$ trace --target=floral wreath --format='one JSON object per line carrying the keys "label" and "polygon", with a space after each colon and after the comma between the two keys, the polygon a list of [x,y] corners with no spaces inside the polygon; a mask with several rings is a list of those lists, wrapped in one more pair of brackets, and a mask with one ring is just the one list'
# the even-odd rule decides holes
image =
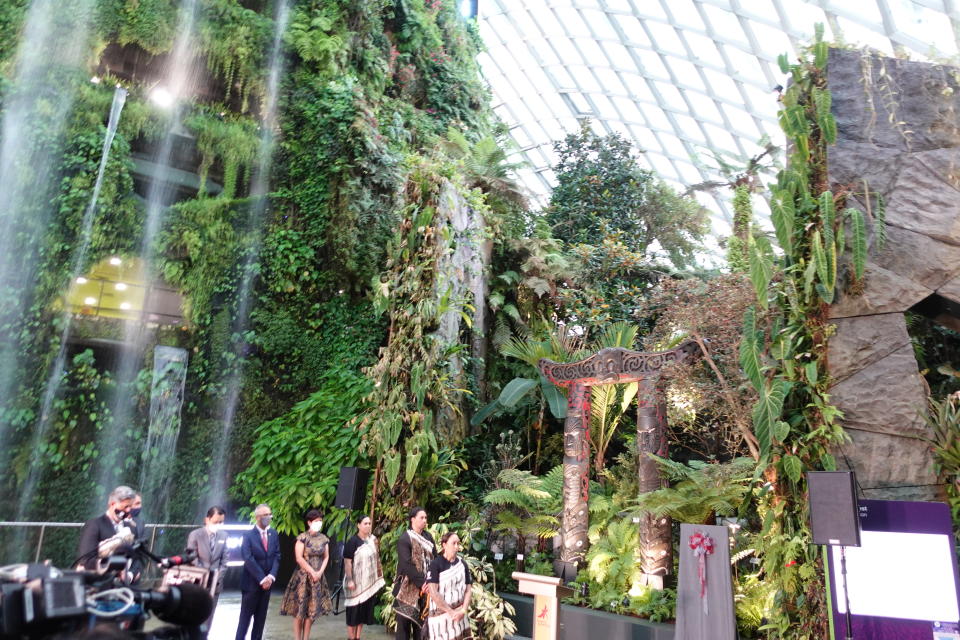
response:
{"label": "floral wreath", "polygon": [[714,554],[715,548],[715,544],[712,538],[703,532],[698,531],[690,536],[688,544],[694,555],[698,561],[698,575],[700,586],[700,596],[702,603],[704,614],[709,615],[708,602],[706,598],[707,586],[706,563],[706,556]]}

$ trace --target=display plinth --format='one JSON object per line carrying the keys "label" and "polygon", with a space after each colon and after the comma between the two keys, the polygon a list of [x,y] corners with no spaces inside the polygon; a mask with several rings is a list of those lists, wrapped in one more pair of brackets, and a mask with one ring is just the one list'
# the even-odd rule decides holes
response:
{"label": "display plinth", "polygon": [[534,596],[533,625],[533,640],[557,640],[559,629],[559,617],[560,599],[574,594],[572,589],[564,585],[561,578],[518,572],[513,572],[512,577],[519,582],[518,592]]}

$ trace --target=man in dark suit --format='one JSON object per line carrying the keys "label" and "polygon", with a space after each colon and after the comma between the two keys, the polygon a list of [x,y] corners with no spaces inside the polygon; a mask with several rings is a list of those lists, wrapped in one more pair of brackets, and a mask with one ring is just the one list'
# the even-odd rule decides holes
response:
{"label": "man in dark suit", "polygon": [[267,504],[259,504],[254,511],[256,525],[243,535],[241,547],[241,555],[244,561],[244,571],[241,583],[242,599],[236,640],[245,640],[251,617],[254,623],[249,640],[261,640],[270,598],[270,591],[279,570],[280,553],[278,532],[269,526],[273,513]]}
{"label": "man in dark suit", "polygon": [[122,544],[129,544],[134,541],[133,522],[128,519],[136,491],[129,487],[122,485],[115,488],[109,495],[106,512],[85,522],[81,532],[77,553],[77,563],[80,568],[91,570],[97,569],[99,558],[108,556]]}
{"label": "man in dark suit", "polygon": [[186,547],[188,552],[192,551],[195,556],[194,565],[200,567],[209,569],[213,573],[212,578],[217,581],[210,590],[214,600],[210,616],[201,628],[204,638],[209,631],[219,596],[222,590],[228,557],[227,548],[227,532],[221,529],[225,516],[225,510],[219,506],[213,506],[208,511],[205,518],[205,526],[190,532]]}

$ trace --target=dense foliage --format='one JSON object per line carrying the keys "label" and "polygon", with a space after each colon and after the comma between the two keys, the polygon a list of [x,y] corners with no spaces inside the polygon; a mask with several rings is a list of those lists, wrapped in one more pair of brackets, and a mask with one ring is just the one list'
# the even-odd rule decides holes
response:
{"label": "dense foliage", "polygon": [[[405,214],[399,191],[419,155],[432,156],[440,136],[452,125],[474,140],[490,120],[474,60],[477,40],[451,3],[294,2],[280,57],[287,71],[281,84],[279,138],[268,202],[248,197],[260,143],[275,3],[199,0],[193,17],[171,0],[96,0],[93,11],[63,18],[91,21],[93,70],[116,67],[118,56],[134,61],[165,60],[184,25],[193,22],[192,42],[206,67],[195,69],[206,89],[183,103],[182,127],[195,137],[199,190],[166,212],[157,241],[154,273],[184,293],[185,326],[153,332],[147,341],[186,348],[191,353],[178,459],[181,481],[175,487],[173,518],[192,520],[204,507],[203,489],[219,461],[236,471],[248,467],[247,455],[253,451],[253,470],[260,469],[261,453],[275,454],[289,426],[352,433],[344,425],[358,413],[364,380],[359,369],[371,363],[387,331],[369,296],[371,280],[386,267],[385,246]],[[44,150],[59,154],[60,191],[47,199],[56,213],[38,289],[24,295],[32,315],[13,320],[33,338],[22,347],[22,357],[48,363],[58,349],[59,305],[50,303],[64,290],[83,215],[89,201],[114,84],[123,84],[130,92],[111,151],[83,270],[111,255],[135,256],[140,248],[143,210],[133,194],[146,188],[135,181],[134,157],[149,157],[160,146],[168,118],[148,101],[150,68],[90,85],[85,70],[70,80],[76,99],[64,134],[51,127]],[[65,383],[57,403],[63,418],[50,428],[50,453],[21,453],[5,483],[23,482],[27,467],[38,463],[78,482],[102,445],[96,436],[114,421],[103,400]],[[22,380],[17,402],[4,407],[4,421],[20,443],[30,439],[45,381],[42,365],[33,378]],[[212,459],[235,372],[243,377],[228,461]],[[11,2],[0,9],[1,61],[12,57],[27,3]],[[149,358],[139,376],[138,398],[125,437],[135,441],[144,435],[149,411]],[[123,339],[123,324],[103,318],[70,324],[69,339]],[[285,484],[302,472],[300,457],[274,467],[279,483],[275,488],[256,480],[258,495],[285,497]],[[328,495],[322,488],[277,510],[292,531],[303,507]],[[103,489],[91,486],[74,497],[73,519],[81,518]],[[112,367],[110,351],[93,350],[83,364],[101,372]],[[123,457],[121,477],[136,485],[138,456]],[[329,484],[338,464],[354,461],[327,457],[320,473]],[[425,163],[425,175],[441,171],[452,177],[456,167]],[[79,440],[84,445],[68,449],[52,443]],[[33,510],[35,518],[55,517],[53,512]],[[80,375],[78,360],[64,375]]]}
{"label": "dense foliage", "polygon": [[558,160],[555,170],[557,181],[546,217],[556,237],[572,244],[593,244],[606,234],[614,234],[630,253],[664,255],[677,269],[693,264],[695,252],[706,229],[706,215],[695,201],[680,196],[653,173],[640,167],[630,143],[620,134],[597,135],[590,128],[588,121],[582,121],[580,131],[555,144]]}
{"label": "dense foliage", "polygon": [[768,627],[783,638],[818,638],[827,632],[826,608],[821,554],[810,538],[804,471],[836,469],[831,449],[845,440],[838,410],[829,403],[826,351],[829,334],[826,308],[842,284],[838,278],[840,257],[844,255],[845,223],[851,227],[853,261],[849,270],[853,284],[862,277],[865,257],[863,212],[843,208],[844,199],[826,190],[826,147],[836,140],[836,124],[831,112],[825,74],[828,49],[820,29],[807,57],[792,65],[782,55],[781,70],[792,75],[792,83],[783,97],[779,120],[792,145],[788,168],[780,172],[773,190],[773,225],[783,255],[775,258],[766,242],[748,239],[750,274],[757,296],[757,304],[746,312],[740,354],[743,370],[759,397],[753,409],[753,426],[759,449],[760,467],[770,489],[759,496],[758,513],[762,520],[760,553],[766,578],[779,585]]}

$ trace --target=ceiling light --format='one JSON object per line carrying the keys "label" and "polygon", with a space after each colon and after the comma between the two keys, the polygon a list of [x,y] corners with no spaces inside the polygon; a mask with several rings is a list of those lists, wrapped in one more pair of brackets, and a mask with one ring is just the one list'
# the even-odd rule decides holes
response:
{"label": "ceiling light", "polygon": [[127,285],[125,283],[119,282],[115,284],[115,289],[119,291],[123,291],[127,289]]}
{"label": "ceiling light", "polygon": [[97,299],[93,297],[86,297],[84,300],[84,304],[89,305],[94,305],[97,303]]}
{"label": "ceiling light", "polygon": [[172,106],[174,102],[174,96],[167,88],[157,86],[150,92],[150,98],[153,103],[162,108],[168,108]]}
{"label": "ceiling light", "polygon": [[119,266],[122,264],[122,260],[118,257],[111,257],[109,261],[110,264],[115,266]]}
{"label": "ceiling light", "polygon": [[86,278],[81,276],[76,278],[75,283],[81,285],[85,284],[89,281]]}
{"label": "ceiling light", "polygon": [[120,309],[123,310],[127,310],[131,309],[131,304],[128,302],[124,302],[120,303]]}

